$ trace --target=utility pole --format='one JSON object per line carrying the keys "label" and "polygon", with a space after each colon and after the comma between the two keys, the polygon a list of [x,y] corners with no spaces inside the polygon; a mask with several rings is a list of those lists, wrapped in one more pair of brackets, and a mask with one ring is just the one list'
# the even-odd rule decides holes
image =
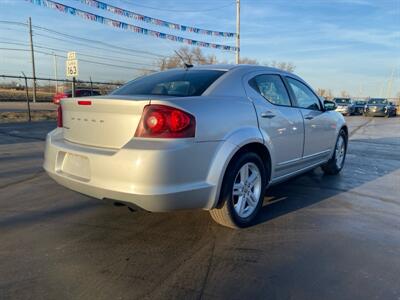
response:
{"label": "utility pole", "polygon": [[35,66],[34,53],[33,42],[32,25],[31,18],[30,16],[28,20],[30,39],[31,58],[32,63],[33,81],[33,101],[35,104],[36,100],[36,81]]}
{"label": "utility pole", "polygon": [[57,94],[58,90],[58,83],[57,79],[58,75],[57,64],[57,57],[55,53],[53,53],[54,69],[55,82],[55,87],[56,91],[55,91]]}
{"label": "utility pole", "polygon": [[391,97],[392,87],[394,76],[395,70],[395,66],[393,66],[393,67],[390,79],[389,79],[387,87],[387,95],[386,95],[388,99]]}
{"label": "utility pole", "polygon": [[237,65],[238,64],[240,63],[240,0],[236,0],[236,57],[235,61]]}

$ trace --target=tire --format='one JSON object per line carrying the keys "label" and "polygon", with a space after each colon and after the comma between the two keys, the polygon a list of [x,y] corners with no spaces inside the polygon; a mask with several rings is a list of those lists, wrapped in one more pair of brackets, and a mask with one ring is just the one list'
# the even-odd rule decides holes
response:
{"label": "tire", "polygon": [[[331,175],[335,175],[339,173],[342,169],[344,165],[345,160],[347,151],[348,139],[346,132],[342,129],[341,129],[337,138],[333,155],[329,161],[325,164],[321,166],[321,167],[325,174]],[[337,148],[339,147],[340,149]]]}
{"label": "tire", "polygon": [[[228,167],[223,180],[220,196],[220,203],[219,207],[210,210],[210,214],[214,221],[221,225],[235,229],[247,227],[252,225],[262,206],[267,182],[267,175],[269,171],[259,156],[252,152],[247,152],[233,159]],[[252,186],[248,181],[242,179],[253,179],[257,177]],[[234,185],[235,187],[235,195],[234,192]],[[247,172],[248,178],[246,177]]]}

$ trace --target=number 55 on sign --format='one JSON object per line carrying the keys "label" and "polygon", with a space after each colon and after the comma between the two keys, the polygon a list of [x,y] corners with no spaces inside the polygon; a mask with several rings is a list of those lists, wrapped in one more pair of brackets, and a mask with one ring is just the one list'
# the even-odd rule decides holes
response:
{"label": "number 55 on sign", "polygon": [[77,77],[78,75],[78,62],[75,58],[74,60],[67,60],[66,63],[66,76],[69,77]]}

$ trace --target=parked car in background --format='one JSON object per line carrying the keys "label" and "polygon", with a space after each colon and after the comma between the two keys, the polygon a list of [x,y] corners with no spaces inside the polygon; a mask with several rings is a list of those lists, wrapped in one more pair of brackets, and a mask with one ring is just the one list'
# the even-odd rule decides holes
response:
{"label": "parked car in background", "polygon": [[350,98],[334,98],[333,100],[336,104],[337,106],[336,111],[342,114],[343,115],[353,115],[355,110],[354,109],[354,104]]}
{"label": "parked car in background", "polygon": [[387,117],[396,116],[396,107],[390,102],[387,99],[383,98],[373,98],[369,99],[365,107],[364,115],[369,116],[383,116]]}
{"label": "parked car in background", "polygon": [[365,100],[359,100],[355,99],[357,100],[353,100],[354,108],[354,114],[357,115],[363,115],[367,101]]}
{"label": "parked car in background", "polygon": [[[95,96],[98,96],[102,94],[97,90],[85,89],[84,89],[76,89],[75,93],[75,97]],[[68,91],[57,93],[53,96],[53,103],[58,105],[59,104],[61,99],[66,98],[71,98],[72,96],[72,90],[68,90]]]}
{"label": "parked car in background", "polygon": [[322,101],[306,82],[296,75],[277,69],[252,65],[206,65],[184,69],[175,69],[151,74],[132,81],[106,96],[62,100],[58,110],[58,127],[47,135],[44,164],[44,168],[55,181],[68,188],[99,199],[108,199],[134,209],[138,207],[153,212],[160,212],[184,209],[207,209],[215,221],[225,226],[235,228],[248,226],[254,222],[263,204],[265,188],[320,166],[326,174],[337,174],[342,170],[346,155],[348,136],[348,129],[342,115],[334,111],[335,105],[332,101]]}

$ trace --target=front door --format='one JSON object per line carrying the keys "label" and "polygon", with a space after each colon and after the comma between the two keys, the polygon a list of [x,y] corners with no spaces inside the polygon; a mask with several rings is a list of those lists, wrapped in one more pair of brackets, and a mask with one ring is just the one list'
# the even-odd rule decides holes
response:
{"label": "front door", "polygon": [[276,74],[263,74],[255,75],[253,74],[244,81],[247,86],[247,92],[249,96],[253,101],[258,116],[259,126],[266,142],[270,144],[272,153],[274,159],[272,167],[273,179],[291,173],[297,169],[302,157],[303,152],[304,132],[303,118],[300,110],[292,106],[289,95],[280,75]]}
{"label": "front door", "polygon": [[296,101],[296,106],[300,109],[304,120],[305,135],[303,155],[303,159],[306,164],[310,164],[317,163],[328,158],[333,147],[333,141],[335,141],[336,125],[327,112],[324,111],[321,101],[309,87],[300,81],[290,77],[285,77]]}

